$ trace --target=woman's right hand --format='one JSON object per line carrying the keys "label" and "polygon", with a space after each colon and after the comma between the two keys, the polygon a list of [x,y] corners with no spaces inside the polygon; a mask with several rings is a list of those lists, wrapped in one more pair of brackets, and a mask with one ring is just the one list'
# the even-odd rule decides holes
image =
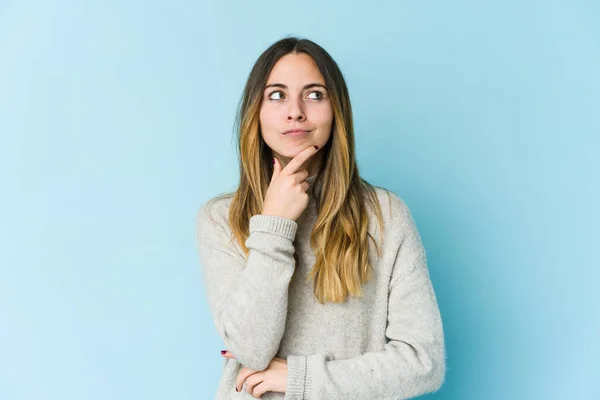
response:
{"label": "woman's right hand", "polygon": [[274,158],[274,170],[269,187],[267,191],[261,215],[272,215],[297,220],[306,208],[309,201],[309,196],[306,192],[310,186],[305,180],[308,176],[308,170],[299,168],[311,157],[319,151],[315,146],[311,146],[298,154],[282,169],[278,159]]}

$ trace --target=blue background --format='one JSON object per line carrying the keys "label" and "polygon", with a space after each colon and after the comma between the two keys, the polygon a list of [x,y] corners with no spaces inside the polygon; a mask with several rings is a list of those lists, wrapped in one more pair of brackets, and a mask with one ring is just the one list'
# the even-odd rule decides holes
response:
{"label": "blue background", "polygon": [[314,40],[330,52],[346,76],[354,109],[358,160],[362,177],[401,195],[411,209],[428,251],[429,267],[443,317],[448,353],[448,371],[443,389],[427,397],[439,399],[599,399],[599,253],[600,7],[598,1],[420,1],[356,2],[106,1],[101,4],[66,1],[0,1],[0,168],[2,191],[0,202],[0,399],[213,399],[221,371],[223,346],[209,316],[194,239],[196,210],[205,200],[237,186],[238,163],[233,140],[233,119],[245,80],[258,55],[275,41],[291,33]]}

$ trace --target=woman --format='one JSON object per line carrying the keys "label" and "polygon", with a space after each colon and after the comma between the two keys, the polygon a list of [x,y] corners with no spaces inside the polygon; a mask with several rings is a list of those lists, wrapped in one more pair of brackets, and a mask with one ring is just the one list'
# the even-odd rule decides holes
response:
{"label": "woman", "polygon": [[259,57],[250,74],[244,90],[237,121],[240,159],[240,186],[235,192],[213,198],[201,206],[197,218],[197,242],[207,297],[217,331],[225,343],[223,372],[217,399],[392,399],[409,398],[441,388],[445,375],[445,348],[441,317],[428,272],[425,250],[409,209],[398,195],[360,179],[356,163],[351,105],[343,75],[330,55],[313,41],[287,37],[273,44]]}

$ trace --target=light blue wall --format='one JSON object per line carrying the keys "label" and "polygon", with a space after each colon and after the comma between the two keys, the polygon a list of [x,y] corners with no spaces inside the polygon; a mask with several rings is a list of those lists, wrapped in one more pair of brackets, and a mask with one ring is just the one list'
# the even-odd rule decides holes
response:
{"label": "light blue wall", "polygon": [[428,252],[430,270],[443,318],[449,355],[446,384],[432,399],[599,399],[599,259],[600,9],[598,1],[510,1],[266,2],[183,1],[90,2],[60,1],[0,1],[0,247],[0,400],[39,399],[212,399],[220,374],[222,345],[208,313],[194,240],[194,217],[201,202],[236,185],[238,166],[232,140],[233,117],[247,74],[259,54],[271,43],[290,33],[321,43],[338,62],[347,79],[354,108],[359,167],[364,178],[401,195],[411,208]]}

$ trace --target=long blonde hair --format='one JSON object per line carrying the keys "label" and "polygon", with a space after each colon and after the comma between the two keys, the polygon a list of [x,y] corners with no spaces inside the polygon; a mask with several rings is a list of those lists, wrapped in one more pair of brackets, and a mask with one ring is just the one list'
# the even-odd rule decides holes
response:
{"label": "long blonde hair", "polygon": [[[318,216],[310,235],[310,245],[316,256],[316,261],[307,278],[314,280],[314,295],[321,304],[325,302],[343,303],[348,295],[361,296],[361,286],[370,279],[373,266],[369,262],[368,256],[369,248],[368,238],[374,241],[378,258],[382,249],[368,230],[367,202],[371,204],[379,222],[380,238],[384,238],[382,212],[374,187],[359,176],[355,158],[352,110],[345,80],[337,64],[323,48],[308,39],[287,37],[275,43],[262,53],[250,72],[238,110],[236,125],[240,163],[240,183],[232,198],[228,218],[233,235],[247,255],[249,250],[244,244],[249,235],[249,220],[253,215],[260,214],[273,171],[271,151],[265,143],[260,132],[259,115],[264,88],[271,70],[280,58],[288,54],[306,53],[314,59],[324,79],[330,96],[334,117],[332,135],[324,148],[323,165],[314,185],[322,189],[315,191]],[[295,253],[296,266],[299,261]]]}

